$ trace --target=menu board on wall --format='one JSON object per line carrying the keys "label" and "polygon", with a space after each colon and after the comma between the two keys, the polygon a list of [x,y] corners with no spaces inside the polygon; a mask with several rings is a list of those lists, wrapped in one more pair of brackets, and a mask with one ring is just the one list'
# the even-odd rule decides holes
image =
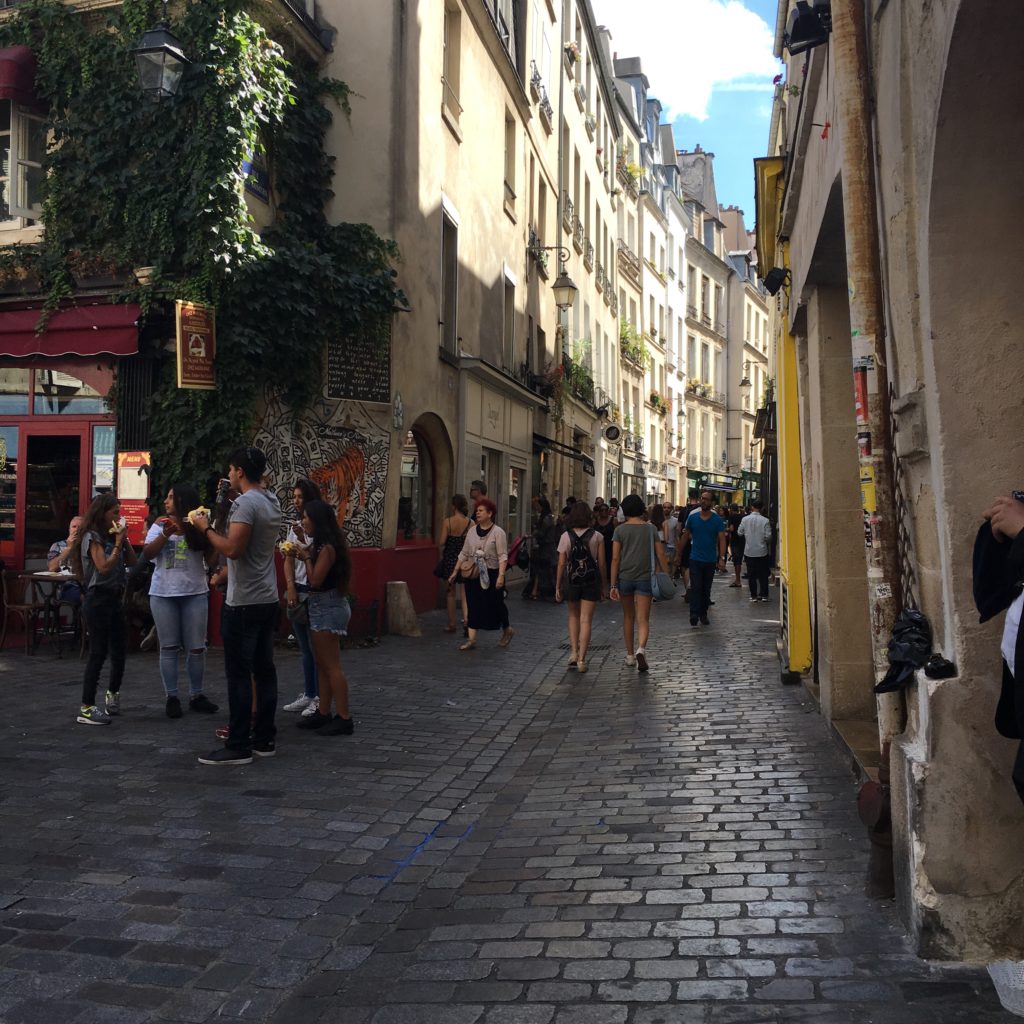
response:
{"label": "menu board on wall", "polygon": [[390,318],[385,318],[378,323],[346,337],[331,341],[328,345],[327,370],[327,394],[329,398],[370,403],[390,404],[391,400],[391,327]]}

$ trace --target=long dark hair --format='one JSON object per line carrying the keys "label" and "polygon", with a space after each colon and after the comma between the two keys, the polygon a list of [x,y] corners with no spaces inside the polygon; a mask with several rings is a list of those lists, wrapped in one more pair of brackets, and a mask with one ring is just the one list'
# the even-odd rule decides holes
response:
{"label": "long dark hair", "polygon": [[180,523],[188,546],[191,550],[199,552],[206,552],[209,546],[204,535],[197,530],[190,522],[187,517],[189,512],[200,506],[200,498],[197,489],[186,483],[180,482],[172,485],[170,489],[173,503],[174,514]]}
{"label": "long dark hair", "polygon": [[293,491],[298,490],[302,494],[304,506],[309,503],[315,500],[322,500],[322,496],[320,488],[316,483],[309,479],[304,477],[299,477],[296,481],[293,487]]}
{"label": "long dark hair", "polygon": [[329,543],[335,549],[335,564],[338,569],[338,589],[342,594],[347,591],[351,576],[351,559],[346,538],[338,524],[334,509],[324,500],[314,500],[304,505],[303,514],[308,517],[313,527],[312,540],[318,550]]}
{"label": "long dark hair", "polygon": [[106,530],[103,524],[103,519],[112,508],[120,504],[119,499],[110,492],[96,496],[84,514],[80,527],[72,544],[69,560],[76,575],[80,577],[84,577],[84,568],[82,562],[82,545],[87,534],[91,532],[98,534],[101,538],[101,543],[105,536]]}

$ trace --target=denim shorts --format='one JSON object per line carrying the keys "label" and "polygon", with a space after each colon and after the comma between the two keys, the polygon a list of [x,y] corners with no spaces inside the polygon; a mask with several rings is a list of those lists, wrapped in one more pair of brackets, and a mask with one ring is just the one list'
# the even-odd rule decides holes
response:
{"label": "denim shorts", "polygon": [[635,595],[652,596],[651,582],[649,577],[639,580],[631,580],[619,579],[618,584],[618,589],[621,596],[630,596]]}
{"label": "denim shorts", "polygon": [[347,629],[351,616],[351,606],[347,598],[340,595],[336,590],[319,592],[310,590],[308,599],[309,619],[309,629],[314,632],[331,632],[342,636],[347,635]]}

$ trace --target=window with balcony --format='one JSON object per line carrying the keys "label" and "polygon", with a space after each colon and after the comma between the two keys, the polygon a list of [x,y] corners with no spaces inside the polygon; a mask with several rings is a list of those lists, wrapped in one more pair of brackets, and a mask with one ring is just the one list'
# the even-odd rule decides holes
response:
{"label": "window with balcony", "polygon": [[43,160],[47,146],[47,135],[43,119],[28,112],[10,100],[1,100],[0,105],[0,153],[4,158],[0,164],[0,222],[9,222],[21,218],[29,220],[38,220],[42,210]]}

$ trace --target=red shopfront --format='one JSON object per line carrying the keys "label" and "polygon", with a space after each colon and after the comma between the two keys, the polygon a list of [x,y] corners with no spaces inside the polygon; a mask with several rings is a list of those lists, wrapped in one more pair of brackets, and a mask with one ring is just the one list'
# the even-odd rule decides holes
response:
{"label": "red shopfront", "polygon": [[36,335],[39,308],[0,308],[0,558],[8,569],[40,568],[52,543],[67,537],[70,519],[84,511],[96,493],[113,489],[116,452],[116,420],[104,401],[112,386],[118,359],[138,352],[137,305],[114,305],[106,301],[58,310],[50,319],[44,332]]}

